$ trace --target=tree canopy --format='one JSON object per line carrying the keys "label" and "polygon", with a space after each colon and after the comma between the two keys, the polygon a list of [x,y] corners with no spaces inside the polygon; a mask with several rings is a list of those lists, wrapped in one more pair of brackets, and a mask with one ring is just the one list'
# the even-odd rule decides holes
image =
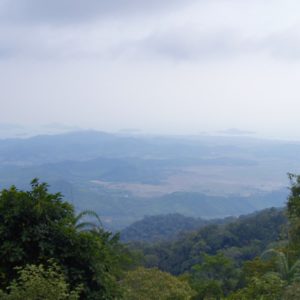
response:
{"label": "tree canopy", "polygon": [[[291,189],[286,211],[282,209],[271,209],[219,224],[204,226],[193,232],[181,234],[177,239],[154,244],[134,243],[128,248],[119,242],[119,236],[104,230],[99,217],[95,212],[88,210],[76,214],[73,206],[62,198],[61,194],[49,192],[47,184],[33,180],[29,191],[20,190],[13,186],[0,192],[0,300],[27,299],[33,300],[44,299],[74,300],[81,299],[95,300],[100,299],[227,299],[300,299],[300,176],[290,175]],[[130,250],[134,250],[135,256],[141,258],[140,262],[131,262]]]}
{"label": "tree canopy", "polygon": [[194,292],[186,281],[178,279],[170,274],[161,271],[155,268],[147,269],[140,267],[136,269],[127,273],[126,276],[122,282],[125,294],[125,299],[132,300],[138,300],[143,299],[152,300],[187,300],[192,299]]}
{"label": "tree canopy", "polygon": [[6,292],[0,291],[0,299],[5,300],[21,300],[25,299],[36,300],[51,300],[55,299],[60,300],[78,300],[83,286],[79,285],[75,290],[70,291],[69,285],[66,281],[66,279],[59,266],[49,260],[50,265],[46,268],[42,265],[28,265],[24,268],[17,268],[18,274],[18,278],[12,281],[12,283],[6,288]]}
{"label": "tree canopy", "polygon": [[19,190],[14,186],[1,192],[0,197],[0,274],[1,278],[0,285],[4,289],[18,276],[16,267],[24,267],[28,265],[48,265],[49,259],[54,260],[62,269],[71,288],[75,288],[79,285],[83,284],[82,295],[88,299],[115,299],[121,293],[117,282],[121,272],[121,268],[124,256],[122,247],[118,241],[118,237],[106,232],[98,225],[88,230],[83,230],[78,224],[78,220],[72,205],[62,200],[62,195],[49,193],[47,185],[35,179],[31,183],[31,191],[25,191]]}

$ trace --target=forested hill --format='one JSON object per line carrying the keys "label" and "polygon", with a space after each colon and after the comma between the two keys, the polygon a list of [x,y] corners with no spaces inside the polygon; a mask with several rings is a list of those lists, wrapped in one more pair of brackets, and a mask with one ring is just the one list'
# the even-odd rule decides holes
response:
{"label": "forested hill", "polygon": [[124,242],[136,241],[155,242],[166,240],[171,240],[175,238],[178,234],[199,229],[202,227],[212,224],[222,224],[227,223],[236,219],[235,217],[230,217],[222,219],[216,219],[206,220],[201,218],[197,218],[187,217],[177,213],[175,214],[171,214],[150,216],[146,216],[141,220],[135,222],[121,231],[121,240]]}
{"label": "forested hill", "polygon": [[288,183],[286,172],[300,173],[299,160],[300,144],[296,142],[288,142],[241,137],[200,136],[162,136],[114,134],[94,131],[80,131],[64,134],[35,136],[30,138],[0,139],[0,188],[8,188],[13,185],[20,189],[30,189],[29,182],[34,178],[39,178],[41,182],[49,183],[51,193],[61,192],[67,200],[73,203],[77,211],[88,209],[93,210],[99,214],[104,225],[111,230],[120,230],[146,215],[169,214],[179,213],[189,217],[210,219],[237,216],[266,208],[283,206],[288,193],[286,187]]}
{"label": "forested hill", "polygon": [[214,224],[203,227],[196,231],[183,234],[178,238],[172,241],[162,242],[154,244],[142,243],[131,244],[133,248],[143,252],[145,258],[144,263],[146,267],[157,267],[162,270],[178,275],[190,270],[194,265],[202,262],[206,254],[214,255],[221,253],[233,260],[240,265],[243,261],[250,260],[262,253],[270,243],[275,243],[281,239],[284,235],[284,228],[287,222],[287,219],[283,210],[271,208],[248,216],[242,216],[234,221],[227,224],[219,225]]}

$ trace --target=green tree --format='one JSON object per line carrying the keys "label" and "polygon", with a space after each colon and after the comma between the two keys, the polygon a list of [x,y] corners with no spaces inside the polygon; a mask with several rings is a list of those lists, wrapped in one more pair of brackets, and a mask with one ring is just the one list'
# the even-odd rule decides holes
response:
{"label": "green tree", "polygon": [[18,276],[15,267],[23,267],[28,264],[40,265],[39,264],[47,265],[48,260],[52,258],[61,266],[72,289],[82,283],[83,287],[82,295],[87,299],[114,299],[120,296],[120,292],[117,282],[122,273],[121,266],[123,255],[122,247],[118,241],[118,237],[106,232],[100,226],[95,226],[89,230],[79,224],[79,218],[75,216],[72,205],[62,200],[62,195],[48,193],[47,184],[41,184],[36,180],[32,180],[30,192],[19,190],[14,187],[2,191],[0,195],[0,273],[1,277],[0,288],[6,288],[12,280]]}
{"label": "green tree", "polygon": [[279,275],[282,279],[287,281],[290,282],[300,279],[300,259],[296,260],[292,265],[289,262],[287,254],[282,251],[275,249],[267,249],[260,257],[265,258],[269,256],[274,257],[275,257],[275,262],[277,267],[277,271]]}
{"label": "green tree", "polygon": [[0,291],[0,300],[21,300],[25,299],[36,300],[51,300],[55,299],[60,300],[78,300],[82,287],[78,286],[75,290],[71,291],[69,285],[66,281],[66,279],[60,268],[54,263],[50,263],[50,266],[47,268],[42,265],[28,265],[24,268],[17,268],[18,278],[11,283],[7,288],[6,291]]}
{"label": "green tree", "polygon": [[298,299],[300,296],[300,287],[299,283],[300,277],[300,254],[299,250],[300,242],[300,176],[293,174],[288,174],[291,183],[290,192],[287,205],[287,214],[289,222],[288,237],[287,245],[280,249],[267,249],[261,256],[263,260],[257,259],[244,265],[244,272],[248,273],[246,276],[247,286],[230,295],[229,299]]}
{"label": "green tree", "polygon": [[152,300],[187,300],[191,299],[194,293],[193,291],[187,282],[175,277],[168,273],[159,270],[155,268],[147,269],[140,267],[136,269],[128,272],[125,278],[121,283],[122,286],[125,292],[125,299],[132,300],[139,300],[143,299]]}
{"label": "green tree", "polygon": [[287,206],[287,210],[289,222],[289,248],[290,254],[296,258],[299,257],[300,235],[300,176],[293,174],[288,174],[289,176],[291,186],[290,189],[290,194],[288,198]]}
{"label": "green tree", "polygon": [[287,286],[285,290],[284,289],[283,300],[291,300],[300,299],[300,283],[298,282],[293,282],[291,285]]}
{"label": "green tree", "polygon": [[245,262],[242,269],[242,274],[245,279],[255,277],[260,277],[269,272],[275,272],[276,270],[276,263],[273,257],[269,257],[271,258],[267,260],[260,258],[262,257],[257,257],[253,259],[253,260]]}
{"label": "green tree", "polygon": [[232,261],[221,253],[216,254],[218,255],[205,255],[203,263],[194,265],[191,280],[191,286],[198,292],[196,299],[221,299],[224,295],[229,293],[236,285],[238,280],[238,274],[237,270],[234,266]]}
{"label": "green tree", "polygon": [[277,273],[272,273],[270,272],[260,277],[255,276],[250,279],[248,285],[244,288],[237,291],[228,296],[226,299],[231,300],[252,300],[256,299],[261,300],[282,300],[283,290],[286,284],[280,277]]}

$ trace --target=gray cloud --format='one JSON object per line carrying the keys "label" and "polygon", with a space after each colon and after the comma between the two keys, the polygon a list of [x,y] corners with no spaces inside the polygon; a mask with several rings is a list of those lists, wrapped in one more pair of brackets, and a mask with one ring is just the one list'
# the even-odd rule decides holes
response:
{"label": "gray cloud", "polygon": [[[9,123],[50,123],[54,122],[79,124],[84,127],[96,127],[105,130],[117,130],[121,128],[140,128],[148,131],[183,132],[216,131],[222,128],[240,128],[278,135],[299,135],[299,96],[300,54],[299,16],[294,12],[300,10],[300,4],[296,0],[252,1],[224,0],[81,0],[0,0],[0,41],[1,121]],[[231,130],[231,134],[239,133]]]}
{"label": "gray cloud", "polygon": [[0,59],[5,59],[15,56],[15,55],[17,51],[17,49],[11,46],[5,45],[1,45],[0,43]]}
{"label": "gray cloud", "polygon": [[166,59],[174,61],[214,60],[221,60],[235,58],[244,55],[251,55],[264,54],[273,59],[280,60],[300,60],[300,36],[294,29],[289,32],[267,35],[264,37],[245,37],[232,30],[215,31],[207,32],[198,32],[192,28],[186,28],[183,30],[171,30],[168,32],[156,32],[142,39],[119,45],[115,53],[128,53],[130,55],[147,58]]}
{"label": "gray cloud", "polygon": [[206,59],[222,59],[235,56],[245,50],[245,42],[231,32],[220,32],[200,33],[190,29],[191,30],[154,34],[141,41],[136,43],[136,51],[141,51],[149,55],[154,55],[163,58],[168,58],[172,60],[179,61]]}
{"label": "gray cloud", "polygon": [[[186,28],[160,32],[156,32],[142,37],[128,36],[119,40],[120,36],[112,34],[109,40],[100,37],[96,35],[87,38],[84,31],[77,35],[69,31],[63,32],[59,30],[11,30],[8,34],[0,36],[0,59],[4,59],[16,57],[31,58],[35,60],[84,59],[92,59],[113,61],[117,59],[128,60],[136,59],[141,60],[167,60],[176,62],[197,61],[210,61],[234,59],[247,55],[264,55],[275,60],[292,61],[296,61],[300,60],[300,38],[297,34],[287,33],[274,34],[266,36],[262,38],[254,37],[246,38],[232,30],[201,32],[191,28]],[[57,34],[60,38],[53,38]]]}
{"label": "gray cloud", "polygon": [[45,23],[70,23],[77,22],[110,16],[130,15],[135,14],[147,13],[153,11],[157,12],[162,11],[180,6],[185,6],[194,0],[183,1],[177,0],[153,0],[149,1],[145,0],[49,0],[51,1],[43,0],[0,0],[0,19],[12,22]]}
{"label": "gray cloud", "polygon": [[[127,20],[118,17],[135,15],[140,16],[149,12],[164,12],[167,17],[169,10],[187,6],[196,0],[183,1],[179,0],[151,1],[139,0],[57,0],[45,1],[39,0],[0,0],[0,23],[7,22],[0,32],[0,59],[18,56],[39,60],[48,59],[69,59],[87,58],[107,60],[113,60],[117,58],[134,59],[168,60],[181,62],[203,60],[224,60],[246,55],[264,54],[276,60],[300,60],[300,38],[297,27],[283,32],[266,32],[264,36],[250,35],[245,35],[234,26],[227,29],[218,25],[211,27],[208,19],[203,23],[192,24],[186,20],[182,23],[177,25],[175,20],[166,20],[164,29],[154,25],[145,31],[137,34],[133,26],[137,28],[143,28],[144,24],[141,17],[129,26]],[[116,28],[112,29],[113,25],[109,22],[90,24],[89,30],[83,26],[71,26],[59,27],[46,25],[73,25],[83,21],[100,20],[114,17],[118,20]],[[90,28],[95,34],[88,37]],[[149,17],[149,23],[156,23]],[[97,26],[101,28],[100,32],[97,31]],[[198,10],[201,17],[202,10]]]}
{"label": "gray cloud", "polygon": [[256,132],[250,131],[241,130],[236,128],[230,128],[225,130],[219,131],[217,131],[216,134],[228,135],[233,136],[239,136],[252,135],[256,134]]}
{"label": "gray cloud", "polygon": [[273,57],[281,59],[294,61],[300,59],[300,36],[298,32],[293,29],[292,30],[271,35],[260,41],[257,46],[258,49],[266,52]]}

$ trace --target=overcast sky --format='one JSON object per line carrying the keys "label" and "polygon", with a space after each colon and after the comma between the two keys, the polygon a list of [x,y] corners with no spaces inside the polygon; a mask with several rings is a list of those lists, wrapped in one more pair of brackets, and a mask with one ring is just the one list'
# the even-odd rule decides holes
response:
{"label": "overcast sky", "polygon": [[55,123],[112,131],[129,128],[136,128],[147,132],[166,133],[195,133],[224,130],[230,128],[257,132],[263,136],[300,137],[300,2],[295,0],[254,0],[250,1],[230,0],[84,0],[0,0],[0,123],[36,124]]}

